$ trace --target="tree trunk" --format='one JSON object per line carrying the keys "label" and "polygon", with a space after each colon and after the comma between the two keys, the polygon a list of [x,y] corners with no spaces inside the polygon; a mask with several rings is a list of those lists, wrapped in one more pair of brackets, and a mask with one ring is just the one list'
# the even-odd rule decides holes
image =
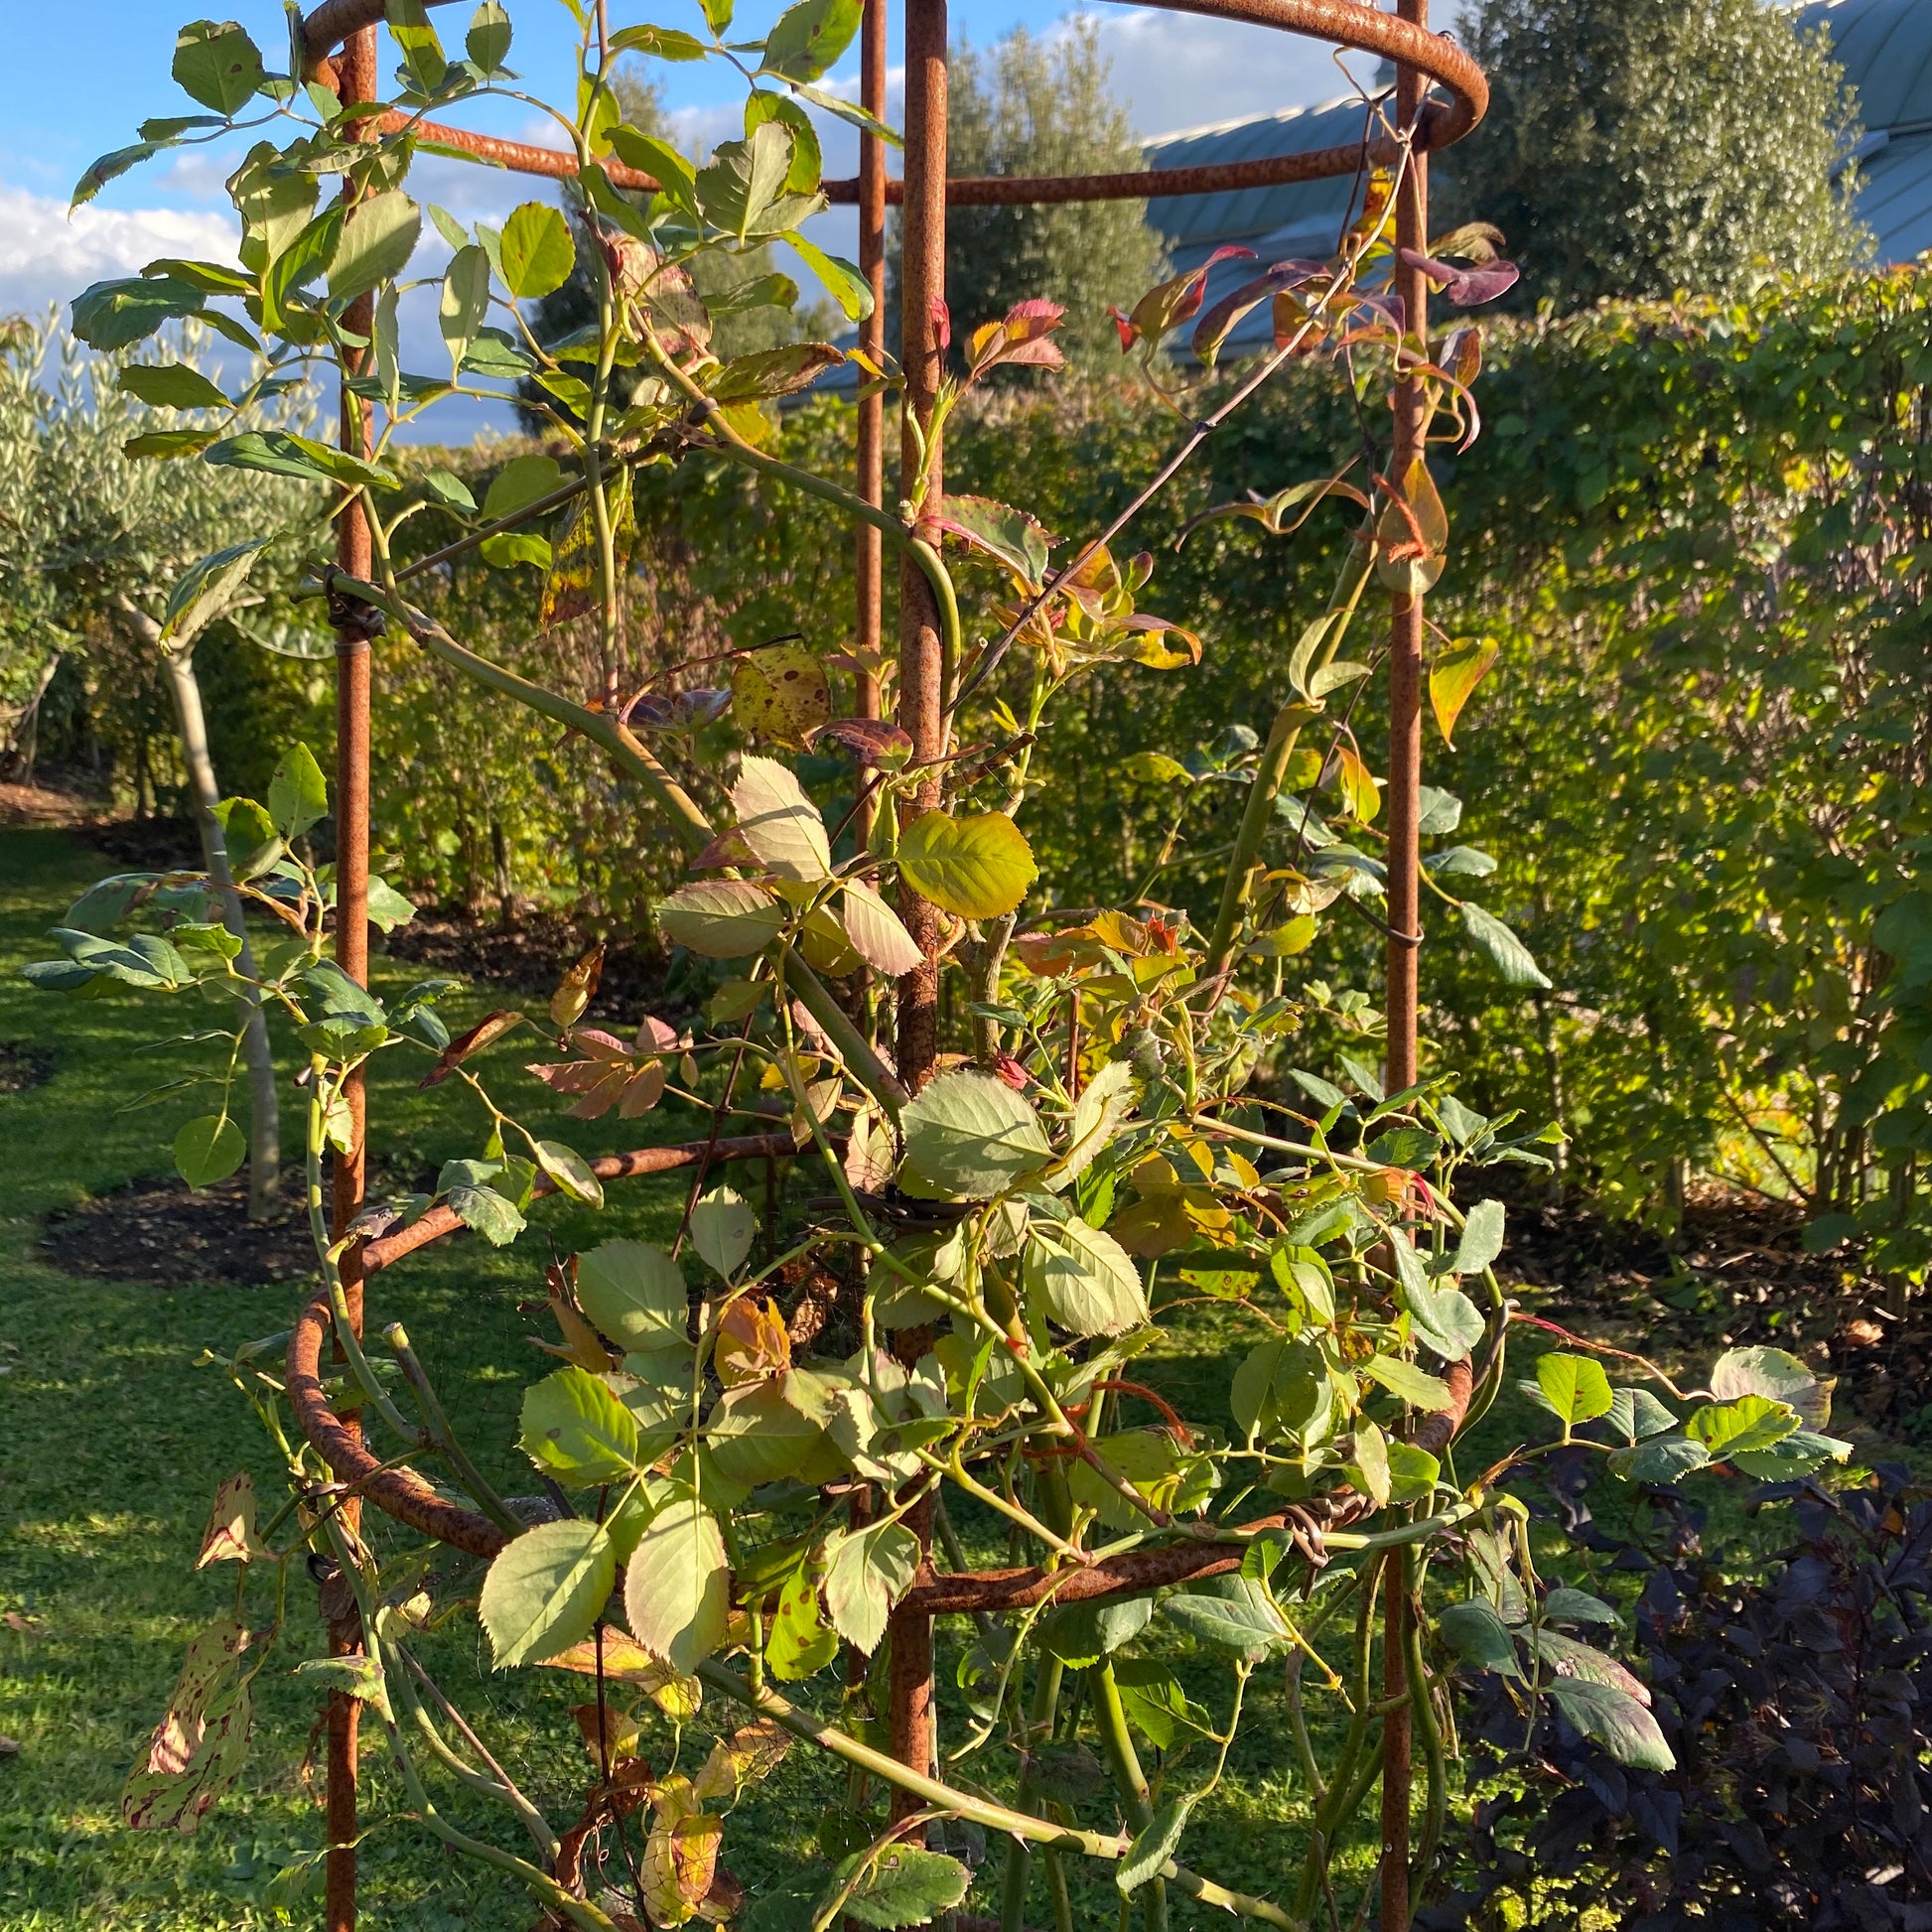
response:
{"label": "tree trunk", "polygon": [[14,778],[23,783],[32,783],[36,765],[39,716],[43,700],[63,660],[63,653],[56,651],[49,655],[38,678],[35,690],[21,708],[12,724],[6,758],[6,767]]}
{"label": "tree trunk", "polygon": [[122,599],[122,612],[144,641],[157,648],[174,700],[206,867],[222,906],[222,921],[241,944],[236,965],[249,984],[236,996],[243,1027],[243,1052],[250,1091],[248,1211],[251,1222],[267,1219],[278,1200],[280,1164],[278,1087],[264,1012],[255,985],[256,967],[241,900],[229,867],[222,827],[214,812],[220,795],[208,749],[202,700],[191,651],[172,651],[162,646],[159,626],[128,600]]}

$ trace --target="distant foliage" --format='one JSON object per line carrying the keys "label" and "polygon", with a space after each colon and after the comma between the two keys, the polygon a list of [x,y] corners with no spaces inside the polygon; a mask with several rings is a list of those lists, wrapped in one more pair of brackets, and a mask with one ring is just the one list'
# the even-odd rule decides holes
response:
{"label": "distant foliage", "polygon": [[1850,174],[1833,183],[1832,171],[1855,137],[1855,104],[1823,32],[1802,36],[1784,9],[1743,0],[1479,0],[1467,20],[1471,51],[1491,77],[1489,116],[1447,165],[1449,206],[1499,223],[1524,267],[1519,307],[1552,300],[1563,311],[1603,296],[1739,293],[1768,266],[1802,274],[1830,272],[1854,260],[1862,240],[1847,198]]}
{"label": "distant foliage", "polygon": [[[1017,29],[984,53],[962,43],[954,49],[949,77],[949,172],[956,176],[1052,176],[1137,171],[1144,163],[1127,106],[1111,88],[1110,69],[1091,23],[1076,22],[1051,43]],[[1045,296],[1069,312],[1060,338],[1070,360],[1078,366],[1113,366],[1120,352],[1106,310],[1138,295],[1158,275],[1163,251],[1139,202],[949,209],[947,225],[947,286],[953,311],[962,321],[978,323],[1029,297]]]}

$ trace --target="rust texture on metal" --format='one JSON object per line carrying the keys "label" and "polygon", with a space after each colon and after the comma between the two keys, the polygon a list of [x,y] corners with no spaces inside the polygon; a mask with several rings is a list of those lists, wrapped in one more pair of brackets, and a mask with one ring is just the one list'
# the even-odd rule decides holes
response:
{"label": "rust texture on metal", "polygon": [[[907,0],[905,38],[905,166],[908,191],[901,217],[900,355],[904,384],[901,424],[900,491],[905,500],[923,497],[922,521],[934,512],[943,484],[943,454],[938,436],[927,435],[922,449],[912,427],[929,428],[944,366],[945,220],[942,191],[945,173],[947,96],[947,12],[945,0]],[[909,554],[900,561],[899,594],[898,723],[912,741],[912,758],[928,769],[907,810],[914,814],[938,806],[941,796],[940,772],[947,734],[940,621],[930,584]],[[898,982],[896,1045],[898,1079],[915,1094],[929,1077],[937,1051],[939,913],[901,881],[898,912],[926,961]],[[936,543],[936,533],[926,521],[918,532]]]}
{"label": "rust texture on metal", "polygon": [[[945,302],[945,185],[948,136],[948,0],[905,0],[905,186],[900,227],[901,495],[921,505],[915,532],[937,549],[940,535],[931,522],[943,489],[943,450],[934,411],[950,331]],[[948,738],[946,677],[937,605],[929,582],[910,555],[904,555],[899,576],[898,722],[912,742],[912,757],[929,767],[908,808],[913,815],[942,802],[941,770]],[[930,1614],[903,1601],[890,1614],[890,1749],[897,1760],[923,1775],[932,1769],[934,1729],[933,1628]],[[900,880],[898,912],[924,959],[898,981],[895,1040],[897,1074],[908,1092],[916,1094],[931,1077],[938,1046],[938,960],[943,928],[938,909]],[[932,1498],[916,1501],[905,1520],[920,1542],[922,1567],[932,1539]],[[919,1809],[918,1797],[895,1785],[890,1797],[890,1818],[897,1823]],[[901,1347],[930,1345],[915,1333],[900,1336]]]}
{"label": "rust texture on metal", "polygon": [[[879,367],[885,351],[887,221],[886,144],[879,136],[862,132],[860,146],[858,265],[872,293],[872,313],[859,326],[859,347]],[[872,522],[860,521],[855,536],[856,648],[864,663],[875,661],[883,643],[883,532]],[[859,494],[874,507],[883,507],[886,399],[882,390],[862,397],[856,405],[856,479]],[[865,0],[861,40],[861,105],[881,121],[887,106],[889,0]],[[881,683],[871,670],[861,670],[857,681],[858,715],[872,720],[881,717]],[[870,794],[861,798],[855,820],[855,840],[863,846],[870,837],[873,816]]]}
{"label": "rust texture on metal", "polygon": [[[337,883],[336,961],[356,983],[367,985],[371,657],[368,631],[352,624],[338,630],[336,648],[338,764],[334,817]],[[326,1705],[328,1849],[325,1877],[326,1932],[355,1932],[359,1701],[341,1688],[330,1691]],[[332,1179],[334,1232],[340,1240],[360,1210],[366,1185],[366,1093],[359,1069],[344,1085],[348,1147],[335,1151]],[[375,99],[379,85],[376,31],[371,24],[348,38],[338,70],[343,98]],[[347,575],[366,580],[372,571],[372,533],[360,498],[346,503],[338,520],[338,564]],[[364,1637],[355,1605],[338,1588],[328,1618],[328,1651],[337,1657],[360,1654]],[[345,382],[340,395],[340,442],[345,451],[364,457],[369,449],[369,411]],[[359,1243],[351,1243],[341,1255],[340,1269],[350,1325],[359,1336],[363,1312],[363,1274]],[[366,342],[372,337],[373,297],[365,294],[351,303],[344,318],[345,332]],[[347,1400],[337,1428],[359,1444],[361,1436],[356,1403]],[[344,1530],[353,1538],[359,1525],[359,1510],[351,1500],[343,1514]],[[345,371],[358,371],[368,350],[345,350]],[[345,178],[341,197],[346,207],[355,199]],[[356,137],[373,141],[374,131],[362,126]]]}
{"label": "rust texture on metal", "polygon": [[[1489,91],[1479,67],[1451,41],[1401,15],[1383,14],[1357,0],[1145,0],[1163,10],[1270,28],[1342,45],[1412,69],[1450,93],[1449,103],[1433,103],[1420,125],[1418,146],[1439,150],[1462,138],[1486,112]],[[998,177],[947,182],[944,200],[951,206],[1014,206],[1065,202],[1152,199],[1269,187],[1354,174],[1365,159],[1363,143],[1346,143],[1308,153],[1184,169],[1046,178]],[[518,173],[564,179],[578,172],[574,153],[480,135],[432,121],[419,121],[417,135]],[[311,73],[319,73],[346,32],[383,17],[383,0],[325,0],[303,24]],[[863,205],[866,176],[826,180],[821,186],[833,205]],[[659,186],[652,178],[607,158],[600,162],[613,182],[623,189],[649,191]],[[1378,164],[1394,161],[1395,149],[1385,138],[1368,142],[1367,159]],[[904,184],[893,179],[884,184],[888,203],[900,205]],[[395,112],[376,124],[391,133],[408,123]]]}

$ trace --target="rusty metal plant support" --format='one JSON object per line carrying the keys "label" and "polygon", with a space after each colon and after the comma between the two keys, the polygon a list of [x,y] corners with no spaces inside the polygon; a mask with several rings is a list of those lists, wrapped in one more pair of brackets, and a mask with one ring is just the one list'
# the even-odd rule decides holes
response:
{"label": "rusty metal plant support", "polygon": [[[881,139],[862,134],[860,175],[822,183],[830,202],[859,207],[859,265],[875,297],[859,345],[876,359],[883,342],[887,207],[902,207],[901,344],[905,417],[928,422],[941,372],[946,207],[1134,200],[1215,193],[1349,176],[1398,159],[1398,144],[1385,136],[1296,155],[1192,168],[1054,178],[946,178],[947,0],[905,0],[905,174],[891,180]],[[928,1562],[893,1616],[893,1752],[918,1774],[931,1769],[932,1617],[1136,1593],[1237,1569],[1247,1540],[1268,1529],[1317,1537],[1374,1512],[1369,1500],[1343,1492],[1259,1517],[1238,1530],[1078,1568],[936,1575]],[[1414,132],[1397,206],[1398,246],[1427,250],[1427,153],[1463,137],[1484,114],[1488,89],[1478,67],[1449,40],[1428,32],[1428,0],[1401,0],[1392,15],[1356,0],[1143,0],[1168,12],[1273,28],[1389,59],[1396,69],[1396,125]],[[1386,1081],[1392,1091],[1416,1079],[1423,599],[1395,594],[1391,614]],[[478,1556],[494,1556],[506,1538],[490,1519],[449,1502],[407,1467],[384,1468],[365,1446],[352,1397],[331,1409],[322,1356],[334,1317],[327,1289],[300,1312],[289,1349],[287,1390],[303,1433],[347,1491],[346,1512],[365,1500],[422,1534]],[[367,981],[370,636],[350,612],[338,623],[338,961],[353,978]],[[1410,1924],[1410,1746],[1403,1637],[1408,1598],[1399,1562],[1387,1589],[1380,1925]],[[929,584],[907,560],[899,584],[898,717],[922,761],[944,758],[957,667],[946,661]],[[353,1932],[355,1916],[355,1700],[336,1691],[329,1707],[327,1932]],[[378,95],[375,34],[386,0],[324,0],[303,21],[306,73],[352,100]],[[927,960],[898,983],[896,1038],[899,1079],[914,1092],[932,1070],[937,1021],[937,914],[905,890],[900,913]],[[788,1135],[653,1148],[592,1164],[602,1179],[791,1154]],[[404,1231],[348,1247],[341,1265],[351,1324],[360,1333],[364,1278],[460,1228],[454,1214],[437,1208]],[[574,155],[418,121],[419,136],[518,173],[562,180],[576,175]],[[855,541],[860,653],[882,648],[883,555],[880,531],[862,523]],[[365,1126],[360,1076],[351,1084],[352,1152],[336,1162],[334,1209],[339,1239],[362,1206]],[[857,406],[857,493],[884,506],[884,400],[875,394]],[[900,491],[929,523],[943,491],[942,454],[902,433]],[[889,0],[866,0],[861,46],[863,106],[884,116]],[[1399,482],[1423,456],[1423,384],[1413,377],[1397,393],[1393,472]],[[1438,1452],[1456,1435],[1471,1396],[1467,1363],[1447,1370],[1452,1401],[1419,1428],[1417,1444]],[[340,522],[339,565],[351,577],[370,575],[369,529],[353,502]],[[1426,276],[1398,269],[1409,333],[1426,339]],[[366,406],[344,390],[340,441],[352,454],[366,449]],[[360,1647],[352,1605],[330,1621],[332,1652]],[[654,179],[607,159],[605,173],[621,188],[653,191]],[[880,683],[861,674],[860,711],[878,716]],[[367,139],[405,124],[394,112],[363,124]],[[895,1791],[895,1819],[919,1801]]]}

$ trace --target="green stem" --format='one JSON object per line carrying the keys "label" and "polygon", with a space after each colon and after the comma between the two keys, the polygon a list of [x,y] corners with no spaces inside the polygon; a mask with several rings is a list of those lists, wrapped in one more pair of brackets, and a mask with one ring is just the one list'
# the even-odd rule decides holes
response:
{"label": "green stem", "polygon": [[[1278,710],[1249,793],[1225,881],[1220,905],[1199,973],[1200,983],[1213,983],[1227,969],[1251,893],[1250,880],[1264,840],[1273,823],[1275,802],[1303,727],[1320,714],[1317,709],[1298,696]],[[1314,670],[1331,661],[1367,582],[1374,556],[1373,531],[1356,532],[1326,610],[1327,628]]]}
{"label": "green stem", "polygon": [[[1107,1762],[1124,1810],[1137,1836],[1146,1830],[1154,1818],[1151,1794],[1133,1742],[1110,1657],[1085,1672],[1093,1698],[1095,1717]],[[1143,1907],[1146,1932],[1165,1932],[1169,1921],[1165,1881],[1158,1875],[1149,1882]]]}
{"label": "green stem", "polygon": [[[1028,1735],[1029,1753],[1021,1778],[1018,1797],[1021,1809],[1031,1811],[1036,1802],[1038,1785],[1035,1751],[1037,1741],[1050,1740],[1065,1669],[1059,1659],[1041,1654]],[[1031,1861],[1027,1842],[1017,1838],[1009,1841],[1003,1877],[1001,1932],[1023,1932]],[[1044,1464],[1039,1471],[1037,1505],[1039,1515],[1051,1524],[1057,1534],[1064,1535],[1072,1520],[1071,1496],[1064,1468],[1057,1461]],[[1049,1890],[1053,1890],[1056,1916],[1065,1890],[1064,1872],[1053,1854],[1049,1854]]]}
{"label": "green stem", "polygon": [[528,1526],[517,1519],[460,1445],[446,1413],[401,1324],[396,1321],[383,1332],[413,1390],[437,1446],[470,1495],[496,1526],[515,1538]]}
{"label": "green stem", "polygon": [[[748,1681],[714,1659],[699,1663],[695,1674],[713,1688],[768,1718],[795,1736],[917,1797],[929,1805],[994,1832],[1009,1833],[1033,1843],[1065,1848],[1099,1860],[1118,1861],[1131,1848],[1127,1838],[1067,1827],[1003,1806],[919,1773],[794,1706],[772,1690],[755,1691]],[[1309,1932],[1305,1924],[1269,1901],[1226,1888],[1169,1861],[1161,1873],[1177,1889],[1201,1903],[1281,1928],[1281,1932]]]}
{"label": "green stem", "polygon": [[834,1042],[852,1074],[883,1107],[896,1127],[907,1097],[902,1085],[804,960],[794,952],[785,963],[787,980],[800,1003]]}
{"label": "green stem", "polygon": [[1427,1768],[1427,1804],[1423,1834],[1413,1861],[1411,1875],[1411,1903],[1421,1898],[1443,1831],[1447,1806],[1447,1776],[1444,1743],[1423,1659],[1417,1562],[1413,1550],[1405,1550],[1401,1558],[1403,1587],[1411,1602],[1410,1614],[1405,1620],[1404,1642],[1407,1677],[1415,1734],[1422,1740]]}
{"label": "green stem", "polygon": [[670,816],[687,850],[697,851],[716,834],[712,823],[656,758],[612,716],[588,710],[462,645],[423,612],[402,604],[410,633],[423,648],[479,682],[575,731],[600,747],[621,770],[640,781]]}
{"label": "green stem", "polygon": [[[1311,1911],[1320,1884],[1323,1863],[1332,1851],[1336,1822],[1350,1813],[1359,1799],[1351,1792],[1357,1764],[1362,1755],[1375,1702],[1372,1674],[1374,1610],[1386,1558],[1378,1552],[1364,1569],[1357,1611],[1353,1674],[1355,1708],[1345,1739],[1330,1771],[1326,1796],[1317,1804],[1311,1826],[1311,1839],[1298,1893],[1297,1909],[1305,1915]],[[1372,1755],[1367,1769],[1371,1776],[1378,1767]]]}

